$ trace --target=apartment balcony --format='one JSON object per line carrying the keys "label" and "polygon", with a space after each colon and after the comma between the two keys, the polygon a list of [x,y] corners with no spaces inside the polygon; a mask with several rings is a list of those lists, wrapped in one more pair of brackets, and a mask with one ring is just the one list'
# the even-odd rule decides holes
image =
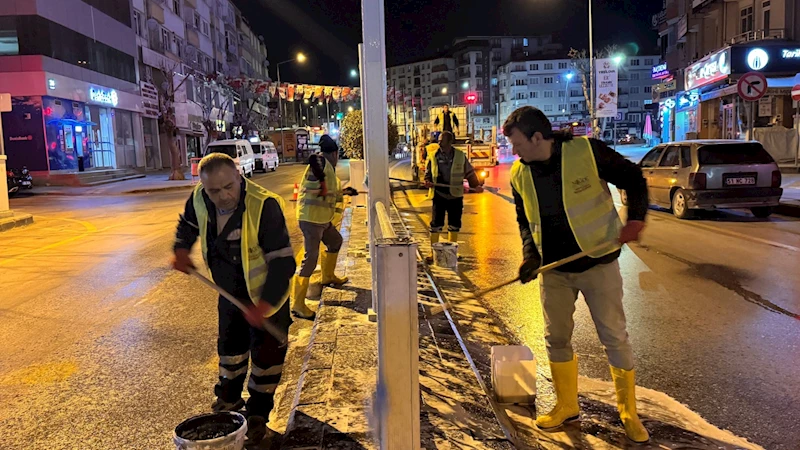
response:
{"label": "apartment balcony", "polygon": [[447,84],[450,82],[448,78],[446,77],[441,77],[433,79],[431,83],[434,85]]}
{"label": "apartment balcony", "polygon": [[442,72],[446,72],[450,70],[446,64],[442,64],[433,67],[432,70],[433,73]]}
{"label": "apartment balcony", "polygon": [[195,47],[200,47],[200,41],[199,34],[197,30],[193,28],[187,27],[186,30],[186,39],[187,43]]}
{"label": "apartment balcony", "polygon": [[191,6],[192,8],[197,9],[197,0],[184,0],[185,5]]}
{"label": "apartment balcony", "polygon": [[147,5],[147,10],[148,18],[152,18],[157,22],[162,25],[165,23],[164,10],[164,0],[148,0]]}
{"label": "apartment balcony", "polygon": [[461,70],[461,68],[458,72],[458,76],[462,78],[472,77],[471,76],[471,71],[469,70]]}
{"label": "apartment balcony", "polygon": [[786,39],[786,29],[762,29],[743,33],[730,39],[730,44],[738,44],[756,41],[769,40],[782,40]]}
{"label": "apartment balcony", "polygon": [[159,53],[163,55],[165,50],[164,44],[160,38],[160,34],[156,33],[149,33],[148,41],[148,45],[149,49],[155,52]]}

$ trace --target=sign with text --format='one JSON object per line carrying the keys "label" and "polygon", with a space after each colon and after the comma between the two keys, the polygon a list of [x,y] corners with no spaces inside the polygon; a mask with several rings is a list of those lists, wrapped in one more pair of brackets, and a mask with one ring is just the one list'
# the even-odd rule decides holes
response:
{"label": "sign with text", "polygon": [[688,67],[685,71],[685,90],[689,90],[716,82],[724,79],[731,74],[730,55],[731,51],[729,47],[704,58]]}
{"label": "sign with text", "polygon": [[670,72],[667,68],[667,63],[666,62],[658,64],[652,67],[652,72],[651,79],[662,79],[666,78],[670,76]]}
{"label": "sign with text", "polygon": [[599,118],[613,118],[617,116],[618,93],[618,68],[610,58],[598,59],[596,63],[596,89],[595,108],[596,112],[595,116]]}
{"label": "sign with text", "polygon": [[758,104],[758,117],[772,117],[772,96],[766,96],[759,99]]}
{"label": "sign with text", "polygon": [[757,71],[772,74],[795,74],[800,72],[800,46],[795,45],[793,46],[784,44],[755,45],[740,45],[731,47],[732,53],[731,57],[732,73],[737,74],[745,73],[751,71]]}
{"label": "sign with text", "polygon": [[159,95],[157,89],[153,84],[143,81],[140,82],[140,87],[142,99],[143,111],[141,115],[147,118],[157,118],[159,113]]}

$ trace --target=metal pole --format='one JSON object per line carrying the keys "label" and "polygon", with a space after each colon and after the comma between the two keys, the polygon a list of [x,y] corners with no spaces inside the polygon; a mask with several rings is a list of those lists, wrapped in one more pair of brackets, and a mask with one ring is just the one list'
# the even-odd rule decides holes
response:
{"label": "metal pole", "polygon": [[594,64],[593,41],[593,25],[592,4],[592,0],[588,0],[588,20],[589,40],[590,86],[590,101],[592,106],[590,110],[590,126],[592,130],[592,136],[594,133],[594,123],[596,110],[595,99],[595,83]]}
{"label": "metal pole", "polygon": [[280,63],[276,65],[277,69],[278,93],[279,105],[280,121],[280,125],[282,156],[285,163],[287,158],[285,143],[284,130],[284,113],[282,103],[282,99],[280,93],[281,82],[280,69]]}
{"label": "metal pole", "polygon": [[748,140],[752,141],[753,139],[754,117],[754,102],[750,101],[752,102],[749,102],[749,127]]}
{"label": "metal pole", "polygon": [[[326,97],[326,123],[330,123],[328,122],[331,118],[329,101]],[[330,132],[330,130],[327,131]]]}
{"label": "metal pole", "polygon": [[[798,132],[800,138],[800,101],[797,101],[797,114],[795,118],[795,122]],[[795,161],[795,168],[798,169],[798,160],[800,156],[800,141],[796,150]],[[0,126],[0,149],[2,146],[2,129]]]}

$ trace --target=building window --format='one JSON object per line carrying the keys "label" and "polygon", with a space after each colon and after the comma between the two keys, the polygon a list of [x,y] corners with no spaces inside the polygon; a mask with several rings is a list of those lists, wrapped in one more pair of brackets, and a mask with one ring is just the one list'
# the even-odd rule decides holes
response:
{"label": "building window", "polygon": [[638,73],[631,73],[630,78],[632,80],[639,80],[640,78],[640,74]]}
{"label": "building window", "polygon": [[554,91],[544,91],[544,98],[553,98],[554,93],[552,92]]}
{"label": "building window", "polygon": [[516,79],[515,82],[515,86],[522,86],[526,85],[525,80],[523,79]]}
{"label": "building window", "polygon": [[529,70],[534,71],[540,70],[539,69],[539,65],[538,63],[534,63],[529,65]]}
{"label": "building window", "polygon": [[747,33],[753,31],[753,7],[752,6],[741,9],[740,14],[740,33]]}
{"label": "building window", "polygon": [[551,63],[545,63],[544,66],[544,70],[552,70],[553,68],[553,64]]}
{"label": "building window", "polygon": [[637,100],[632,100],[630,103],[630,107],[633,108],[638,108],[640,106],[640,102]]}
{"label": "building window", "polygon": [[194,27],[195,29],[200,30],[201,28],[201,17],[199,13],[195,11],[194,14]]}
{"label": "building window", "polygon": [[643,88],[643,92],[646,93],[651,93],[652,91],[652,87],[650,86],[646,86]]}
{"label": "building window", "polygon": [[143,35],[143,31],[142,27],[143,25],[143,21],[142,14],[138,11],[134,10],[133,15],[133,27],[136,35],[142,37]]}
{"label": "building window", "polygon": [[181,39],[177,35],[173,35],[172,49],[172,53],[173,53],[179,57],[183,57],[183,43]]}
{"label": "building window", "polygon": [[210,25],[208,21],[202,20],[201,29],[202,34],[203,34],[208,37],[210,37]]}
{"label": "building window", "polygon": [[171,5],[172,3],[172,10],[175,14],[181,16],[180,0],[172,0]]}
{"label": "building window", "polygon": [[161,31],[161,45],[162,43],[164,50],[168,49],[171,43],[170,33],[166,28],[162,28]]}
{"label": "building window", "polygon": [[566,69],[568,68],[568,64],[565,62],[561,62],[559,63],[558,64],[558,69]]}
{"label": "building window", "polygon": [[633,66],[638,66],[640,65],[640,61],[637,57],[636,59],[631,59],[630,61],[630,65]]}
{"label": "building window", "polygon": [[544,77],[544,84],[553,84],[554,82],[554,77]]}
{"label": "building window", "polygon": [[558,91],[558,97],[560,98],[564,98],[566,96],[566,92],[564,91]]}
{"label": "building window", "polygon": [[654,62],[652,58],[647,58],[644,60],[644,64],[647,66],[651,66],[655,63]]}
{"label": "building window", "polygon": [[579,90],[570,90],[570,96],[573,97],[579,97],[583,95],[583,93]]}
{"label": "building window", "polygon": [[530,98],[538,98],[538,93],[537,91],[534,91],[530,92]]}
{"label": "building window", "polygon": [[129,27],[131,26],[131,4],[130,0],[82,0],[83,2],[104,13],[115,20]]}
{"label": "building window", "polygon": [[539,83],[539,78],[537,77],[531,77],[529,80],[529,84],[534,85],[538,85]]}
{"label": "building window", "polygon": [[524,47],[528,47],[529,43],[529,42],[527,38],[523,38],[523,45]]}
{"label": "building window", "polygon": [[551,104],[544,105],[543,110],[543,111],[548,112],[552,112],[553,110],[553,106],[552,104]]}
{"label": "building window", "polygon": [[524,93],[517,93],[516,98],[517,100],[521,100],[526,99],[526,94]]}
{"label": "building window", "polygon": [[771,15],[770,8],[771,2],[768,0],[762,3],[763,19],[763,29],[769,32],[770,28],[770,21]]}
{"label": "building window", "polygon": [[474,106],[475,115],[476,114],[482,114],[483,105],[482,104],[478,104]]}
{"label": "building window", "polygon": [[630,87],[630,93],[633,94],[639,94],[639,87],[637,86],[632,86],[634,87]]}
{"label": "building window", "polygon": [[563,113],[564,112],[566,112],[567,106],[566,104],[559,104],[558,109],[560,111]]}

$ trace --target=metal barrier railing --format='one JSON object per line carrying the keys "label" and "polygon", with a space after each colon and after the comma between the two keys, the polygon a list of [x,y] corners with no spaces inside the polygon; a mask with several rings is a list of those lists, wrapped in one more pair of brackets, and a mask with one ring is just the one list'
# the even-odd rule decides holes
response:
{"label": "metal barrier railing", "polygon": [[381,238],[386,239],[396,239],[397,235],[391,222],[389,214],[385,205],[381,202],[377,202],[375,206],[376,208],[377,215],[379,226],[381,233]]}

